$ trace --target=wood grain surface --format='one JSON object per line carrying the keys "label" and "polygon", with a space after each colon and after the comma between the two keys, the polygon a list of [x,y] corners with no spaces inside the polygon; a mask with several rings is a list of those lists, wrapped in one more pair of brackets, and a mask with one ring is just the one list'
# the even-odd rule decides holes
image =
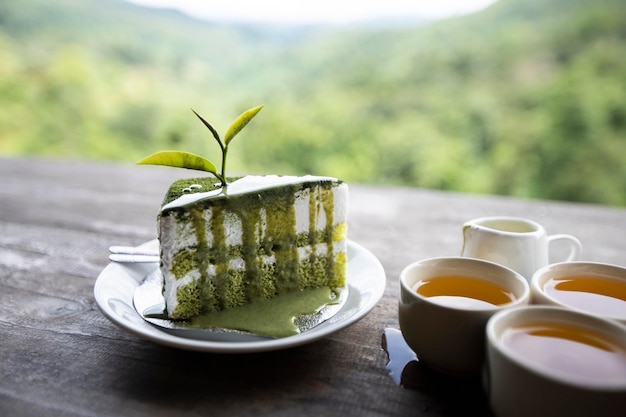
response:
{"label": "wood grain surface", "polygon": [[175,179],[195,174],[171,168],[37,159],[0,158],[0,416],[317,416],[445,416],[490,415],[479,384],[436,376],[415,385],[400,386],[390,375],[391,367],[382,344],[384,331],[397,329],[398,274],[405,265],[421,258],[460,254],[462,223],[471,218],[488,215],[526,216],[543,224],[550,233],[572,233],[584,243],[583,259],[625,265],[626,261],[626,210],[620,208],[475,195],[396,187],[375,187],[351,183],[349,237],[371,251],[384,265],[388,283],[382,300],[365,318],[350,327],[312,344],[269,353],[225,355],[177,350],[145,341],[118,328],[101,314],[93,298],[94,282],[107,263],[109,245],[135,245],[156,238],[155,217],[166,187]]}

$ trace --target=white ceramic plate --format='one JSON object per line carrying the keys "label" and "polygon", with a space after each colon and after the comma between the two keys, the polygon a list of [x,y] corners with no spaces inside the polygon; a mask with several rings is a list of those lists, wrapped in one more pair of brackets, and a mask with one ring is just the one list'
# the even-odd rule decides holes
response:
{"label": "white ceramic plate", "polygon": [[[106,317],[121,328],[141,338],[164,345],[177,348],[218,353],[245,353],[277,350],[306,344],[318,340],[355,323],[369,313],[383,295],[386,283],[385,271],[377,258],[365,248],[348,240],[348,259],[347,276],[348,296],[344,305],[335,315],[315,327],[296,335],[283,338],[233,342],[211,341],[182,337],[167,333],[146,322],[136,310],[133,303],[133,297],[135,290],[149,273],[158,267],[158,263],[141,263],[125,264],[112,262],[99,274],[94,287],[94,295],[97,305]],[[151,241],[141,246],[152,247],[159,244],[155,241]]]}

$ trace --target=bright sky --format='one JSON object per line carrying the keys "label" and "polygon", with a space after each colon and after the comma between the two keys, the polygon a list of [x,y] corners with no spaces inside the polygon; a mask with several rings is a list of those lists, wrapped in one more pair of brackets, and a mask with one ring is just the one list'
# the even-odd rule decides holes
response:
{"label": "bright sky", "polygon": [[261,22],[318,23],[347,23],[382,18],[414,17],[429,18],[441,18],[475,12],[495,2],[496,0],[311,0],[307,1],[287,0],[127,0],[134,3],[147,6],[175,8],[192,16],[214,20]]}

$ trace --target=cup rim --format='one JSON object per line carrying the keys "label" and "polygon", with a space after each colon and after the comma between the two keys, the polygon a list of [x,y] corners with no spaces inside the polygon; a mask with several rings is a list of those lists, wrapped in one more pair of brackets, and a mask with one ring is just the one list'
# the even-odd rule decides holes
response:
{"label": "cup rim", "polygon": [[[546,233],[544,227],[539,223],[533,220],[524,217],[508,216],[483,216],[464,222],[464,228],[470,227],[480,229],[491,231],[495,233],[503,233],[522,236],[539,235]],[[506,221],[523,223],[532,226],[534,230],[521,232],[498,229],[482,223],[485,222],[490,222],[492,221]]]}
{"label": "cup rim", "polygon": [[[497,327],[501,321],[512,315],[536,314],[547,321],[569,322],[575,325],[586,327],[599,331],[606,337],[616,341],[626,353],[626,327],[612,320],[556,306],[542,305],[528,305],[509,309],[500,310],[488,320],[485,330],[487,345],[496,350],[508,360],[529,372],[556,383],[579,388],[590,391],[612,391],[619,392],[626,391],[626,378],[610,383],[597,383],[591,384],[582,382],[573,377],[567,377],[551,371],[529,360],[524,359],[503,346],[502,342],[498,336]],[[607,335],[610,330],[611,334]],[[614,337],[617,332],[618,336]]]}
{"label": "cup rim", "polygon": [[[405,292],[424,302],[442,309],[458,311],[483,313],[488,312],[492,313],[507,308],[511,308],[522,305],[528,304],[530,297],[530,287],[528,281],[520,274],[512,269],[500,264],[482,259],[458,256],[444,256],[438,257],[425,258],[411,263],[404,267],[400,273],[399,278],[401,289]],[[500,270],[507,273],[521,284],[523,290],[520,295],[516,295],[516,299],[508,303],[492,307],[478,308],[472,308],[470,309],[452,305],[444,305],[436,303],[413,290],[406,282],[406,278],[410,270],[421,264],[435,262],[453,262],[451,261],[469,264],[473,264]],[[478,277],[471,278],[482,279]]]}
{"label": "cup rim", "polygon": [[547,265],[540,268],[531,276],[530,285],[531,292],[537,293],[548,300],[556,306],[578,312],[621,322],[625,322],[624,317],[606,315],[593,313],[583,309],[564,303],[553,297],[543,290],[543,285],[548,281],[544,278],[547,272],[573,267],[580,269],[602,268],[606,271],[619,271],[625,278],[615,277],[616,274],[603,273],[591,271],[577,271],[575,275],[588,275],[592,277],[604,277],[611,276],[611,278],[622,280],[626,283],[626,268],[615,264],[591,261],[565,261]]}

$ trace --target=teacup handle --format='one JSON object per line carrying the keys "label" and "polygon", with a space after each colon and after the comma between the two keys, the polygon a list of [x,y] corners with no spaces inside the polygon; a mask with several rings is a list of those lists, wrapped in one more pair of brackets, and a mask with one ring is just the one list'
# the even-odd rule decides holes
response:
{"label": "teacup handle", "polygon": [[570,253],[565,261],[573,261],[579,259],[582,252],[582,245],[580,241],[575,237],[570,235],[564,234],[557,234],[548,236],[548,243],[559,241],[568,241],[570,248]]}

